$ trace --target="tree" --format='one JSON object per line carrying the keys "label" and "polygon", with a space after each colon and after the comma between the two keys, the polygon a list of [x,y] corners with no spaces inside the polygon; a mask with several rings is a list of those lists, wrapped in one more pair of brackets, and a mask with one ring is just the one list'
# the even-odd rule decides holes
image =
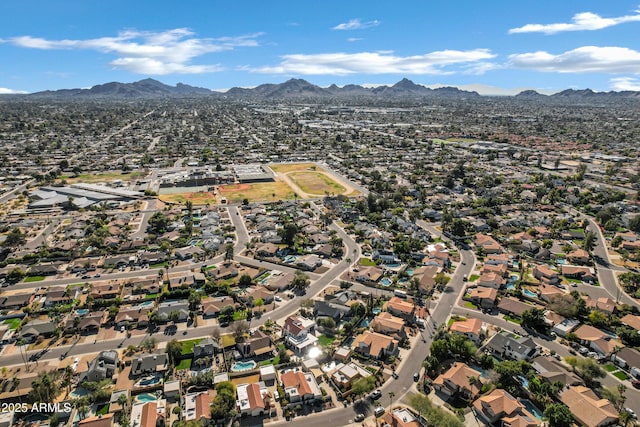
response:
{"label": "tree", "polygon": [[240,320],[233,323],[232,330],[232,332],[237,341],[240,341],[244,339],[244,335],[249,331],[249,323],[244,320]]}
{"label": "tree", "polygon": [[242,274],[239,279],[238,284],[240,287],[248,287],[252,286],[253,282],[253,281],[250,275],[246,274]]}
{"label": "tree", "polygon": [[366,307],[362,304],[358,302],[356,302],[350,306],[349,313],[350,311],[351,316],[355,317],[359,317],[363,316],[366,312]]}
{"label": "tree", "polygon": [[563,404],[559,403],[554,403],[546,407],[544,411],[544,417],[549,420],[549,427],[571,427],[574,421],[573,415],[572,414],[568,407]]}
{"label": "tree", "polygon": [[156,347],[157,343],[157,339],[154,337],[147,337],[141,342],[140,346],[144,351],[148,352],[152,352]]}
{"label": "tree", "polygon": [[295,238],[298,232],[298,227],[293,223],[287,223],[279,232],[281,238],[283,242],[289,247],[293,245]]}
{"label": "tree", "polygon": [[596,240],[596,234],[591,231],[587,231],[584,238],[583,243],[583,247],[587,252],[591,252],[595,246]]}
{"label": "tree", "polygon": [[170,220],[162,211],[157,211],[150,217],[148,222],[149,228],[150,233],[155,234],[161,234],[167,231],[170,224]]}
{"label": "tree", "polygon": [[454,414],[438,406],[433,405],[427,396],[420,393],[414,393],[409,399],[410,404],[416,412],[420,413],[420,416],[425,418],[427,422],[426,424],[441,427],[463,427],[463,422],[458,419]]}
{"label": "tree", "polygon": [[233,260],[234,254],[234,246],[232,243],[228,243],[225,247],[225,261],[229,261]]}
{"label": "tree", "polygon": [[26,239],[22,232],[21,232],[19,228],[14,228],[7,234],[4,243],[5,246],[10,247],[14,247],[19,246],[25,243]]}
{"label": "tree", "polygon": [[599,385],[598,378],[603,378],[606,376],[606,372],[602,369],[594,359],[588,358],[578,358],[570,356],[565,358],[566,363],[573,367],[577,374],[584,380],[588,388],[595,388]]}
{"label": "tree", "polygon": [[532,309],[524,311],[522,315],[522,326],[531,328],[538,331],[542,331],[546,330],[546,327],[544,315],[544,311],[540,309],[532,308]]}
{"label": "tree", "polygon": [[446,276],[444,273],[440,272],[441,273],[437,273],[434,277],[434,282],[437,289],[442,290],[449,283],[450,279],[450,277]]}
{"label": "tree", "polygon": [[304,294],[306,290],[310,283],[309,277],[304,273],[298,270],[295,271],[293,279],[291,283],[292,288],[297,292]]}
{"label": "tree", "polygon": [[87,396],[82,396],[82,397],[75,399],[74,404],[80,416],[80,419],[85,419],[89,411],[90,407],[89,401]]}
{"label": "tree", "polygon": [[618,384],[616,388],[610,387],[604,387],[601,391],[601,396],[604,398],[609,400],[615,407],[618,412],[623,412],[626,399],[625,393],[626,391],[626,386],[623,384]]}
{"label": "tree", "polygon": [[173,339],[167,343],[166,350],[169,359],[169,363],[174,367],[176,366],[181,357],[182,351],[182,345],[175,339]]}
{"label": "tree", "polygon": [[371,375],[372,376],[362,377],[353,382],[351,390],[352,394],[357,397],[369,392],[375,388],[376,384],[376,380],[375,376]]}
{"label": "tree", "polygon": [[391,391],[388,394],[390,401],[389,411],[393,410],[392,409],[393,401],[394,396],[395,398],[395,392]]}
{"label": "tree", "polygon": [[628,226],[630,230],[636,232],[640,233],[640,214],[630,218],[628,222]]}

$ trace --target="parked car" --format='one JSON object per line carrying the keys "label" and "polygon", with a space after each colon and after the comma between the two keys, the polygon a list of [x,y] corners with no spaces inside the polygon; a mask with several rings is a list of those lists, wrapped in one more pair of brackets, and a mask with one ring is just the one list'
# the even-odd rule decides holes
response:
{"label": "parked car", "polygon": [[413,374],[413,378],[414,382],[418,382],[420,378],[420,374],[421,373],[417,372]]}
{"label": "parked car", "polygon": [[375,391],[371,393],[369,397],[370,397],[371,400],[375,400],[379,399],[382,395],[381,391],[379,390],[375,390]]}
{"label": "parked car", "polygon": [[636,379],[633,379],[632,381],[632,385],[636,388],[640,389],[640,380]]}
{"label": "parked car", "polygon": [[354,417],[354,420],[355,422],[359,422],[363,421],[365,417],[363,413],[359,413]]}

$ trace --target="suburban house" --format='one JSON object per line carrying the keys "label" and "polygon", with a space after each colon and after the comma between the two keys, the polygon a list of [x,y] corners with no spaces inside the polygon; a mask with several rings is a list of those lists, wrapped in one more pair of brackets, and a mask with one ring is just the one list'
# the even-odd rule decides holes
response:
{"label": "suburban house", "polygon": [[208,392],[204,391],[205,392],[195,392],[184,395],[183,399],[183,419],[188,421],[193,420],[207,420],[211,419],[211,412],[210,408],[211,402],[211,397]]}
{"label": "suburban house", "polygon": [[33,320],[22,327],[20,333],[20,337],[28,342],[35,341],[39,336],[45,337],[49,337],[53,335],[57,327],[56,323],[52,321],[48,320]]}
{"label": "suburban house", "polygon": [[475,318],[469,318],[467,319],[454,321],[449,328],[450,332],[455,333],[461,334],[465,336],[471,340],[477,345],[481,343],[485,335],[484,324],[482,320]]}
{"label": "suburban house", "polygon": [[352,345],[352,348],[359,353],[366,356],[381,360],[398,353],[398,341],[389,336],[369,331],[365,331],[356,337]]}
{"label": "suburban house", "polygon": [[383,271],[381,268],[373,266],[368,266],[366,267],[359,267],[359,271],[355,274],[355,280],[362,283],[367,284],[375,285],[379,282],[383,275]]}
{"label": "suburban house", "polygon": [[167,301],[159,304],[157,312],[158,312],[158,316],[161,321],[166,322],[170,320],[181,322],[187,320],[189,315],[189,305],[188,301],[184,300],[175,300],[173,301]]}
{"label": "suburban house", "polygon": [[483,248],[485,254],[498,254],[503,252],[503,249],[499,243],[491,236],[480,233],[477,233],[474,242],[476,249]]}
{"label": "suburban house", "polygon": [[591,343],[601,339],[608,339],[611,337],[601,330],[589,325],[584,324],[575,329],[574,333],[583,345],[591,346]]}
{"label": "suburban house", "polygon": [[500,273],[492,271],[483,271],[480,276],[477,282],[477,286],[487,287],[497,289],[499,289],[506,284],[506,280]]}
{"label": "suburban house", "polygon": [[570,371],[558,361],[550,356],[541,355],[534,358],[531,362],[531,366],[538,374],[543,379],[550,383],[561,382],[565,387],[578,385],[582,385],[584,384],[581,378],[575,373]]}
{"label": "suburban house", "polygon": [[203,317],[206,318],[217,317],[222,309],[227,306],[231,306],[235,308],[235,303],[233,299],[229,297],[210,298],[211,297],[206,299],[201,302],[201,309]]}
{"label": "suburban house", "polygon": [[83,372],[80,376],[79,382],[88,381],[97,382],[106,379],[111,379],[117,370],[119,361],[118,353],[112,350],[99,352],[99,355],[90,362],[87,371]]}
{"label": "suburban house", "polygon": [[28,305],[34,300],[36,294],[30,293],[24,294],[17,294],[2,296],[0,296],[0,309],[6,310],[19,309]]}
{"label": "suburban house", "polygon": [[285,392],[286,398],[292,403],[303,401],[303,402],[320,398],[322,395],[313,375],[309,373],[305,373],[298,371],[289,370],[280,376],[281,381]]}
{"label": "suburban house", "polygon": [[611,425],[615,425],[618,421],[619,415],[614,406],[608,399],[600,399],[591,389],[584,386],[572,386],[561,392],[559,396],[560,401],[566,405],[571,411],[577,421],[581,424],[587,427],[602,427]]}
{"label": "suburban house", "polygon": [[406,335],[404,329],[404,325],[405,323],[403,319],[395,316],[388,312],[381,312],[372,320],[369,326],[373,331],[387,335],[393,336],[399,339],[404,338]]}
{"label": "suburban house", "polygon": [[112,299],[117,298],[120,294],[120,284],[110,284],[106,284],[98,285],[93,285],[90,292],[90,296],[94,299]]}
{"label": "suburban house", "polygon": [[417,420],[416,415],[407,408],[397,408],[390,412],[386,412],[382,417],[385,425],[397,427],[421,427],[423,424]]}
{"label": "suburban house", "polygon": [[385,303],[384,307],[387,311],[395,316],[401,317],[406,320],[412,321],[415,316],[415,311],[416,307],[413,303],[405,299],[393,296],[389,301]]}
{"label": "suburban house", "polygon": [[95,416],[83,419],[78,422],[78,427],[110,427],[114,426],[114,413],[107,413],[107,414]]}
{"label": "suburban house", "polygon": [[194,345],[193,350],[193,359],[194,361],[201,358],[207,357],[211,358],[218,352],[222,350],[219,343],[210,337],[206,337]]}
{"label": "suburban house", "polygon": [[491,425],[501,421],[503,426],[533,427],[542,424],[526,408],[521,402],[506,391],[502,389],[495,389],[490,393],[477,399],[473,404],[473,410],[479,419],[483,420],[486,424]]}
{"label": "suburban house", "polygon": [[315,327],[315,321],[301,317],[295,316],[290,316],[285,320],[282,332],[285,339],[285,343],[287,347],[292,349],[297,355],[302,355],[306,349],[316,344],[319,339],[312,333]]}
{"label": "suburban house", "polygon": [[501,313],[511,315],[515,317],[521,317],[524,312],[531,309],[535,308],[540,309],[544,307],[525,303],[513,298],[506,297],[501,299],[498,305],[498,308]]}
{"label": "suburban house", "polygon": [[478,306],[482,308],[493,308],[498,295],[497,289],[493,288],[479,286],[477,287],[471,288],[468,294],[468,299],[473,303]]}
{"label": "suburban house", "polygon": [[560,278],[558,272],[545,264],[541,264],[535,266],[533,270],[533,276],[542,283],[550,284],[554,285],[560,283]]}
{"label": "suburban house", "polygon": [[481,388],[484,381],[481,376],[481,372],[474,369],[463,363],[455,362],[452,367],[444,373],[438,376],[433,382],[434,389],[443,396],[444,400],[448,400],[456,396],[466,399],[470,399],[480,394]]}
{"label": "suburban house", "polygon": [[588,252],[581,248],[579,248],[567,254],[567,260],[572,264],[582,264],[580,265],[588,264],[590,260],[590,256]]}
{"label": "suburban house", "polygon": [[203,249],[197,246],[189,246],[187,247],[179,248],[175,250],[174,254],[176,258],[183,261],[199,257],[205,253]]}
{"label": "suburban house", "polygon": [[149,354],[144,354],[134,358],[131,362],[131,376],[138,376],[143,374],[147,374],[166,371],[168,363],[167,353],[153,353]]}
{"label": "suburban house", "polygon": [[147,327],[149,322],[149,309],[148,309],[135,306],[131,307],[121,307],[115,318],[115,323],[118,328],[124,327],[127,328],[131,327],[142,328]]}
{"label": "suburban house", "polygon": [[565,337],[567,333],[572,332],[579,324],[580,326],[580,321],[575,319],[564,319],[552,327],[552,332],[556,333],[559,337]]}
{"label": "suburban house", "polygon": [[271,395],[263,381],[258,383],[246,384],[239,384],[236,388],[237,398],[236,402],[240,415],[261,416],[270,409],[271,401]]}
{"label": "suburban house", "polygon": [[634,329],[637,331],[640,331],[640,316],[631,314],[626,314],[628,315],[623,316],[620,320],[621,323]]}
{"label": "suburban house", "polygon": [[634,348],[624,347],[615,352],[611,357],[611,360],[618,366],[624,369],[631,370],[635,369],[636,371],[640,372],[640,352]]}
{"label": "suburban house", "polygon": [[530,360],[540,353],[540,349],[530,337],[517,337],[509,332],[504,332],[493,335],[485,345],[483,348],[497,355],[501,358],[508,358],[518,360]]}
{"label": "suburban house", "polygon": [[46,297],[44,304],[43,303],[44,307],[51,307],[57,305],[63,305],[70,304],[74,299],[68,294],[66,286],[52,286],[47,290]]}
{"label": "suburban house", "polygon": [[322,300],[314,300],[314,315],[317,317],[330,317],[338,323],[345,316],[349,313],[350,309],[349,307],[342,304],[330,302]]}
{"label": "suburban house", "polygon": [[236,342],[236,347],[242,359],[251,358],[257,359],[259,360],[269,358],[275,347],[271,341],[271,337],[260,330],[256,329],[251,333],[249,337],[243,341]]}
{"label": "suburban house", "polygon": [[97,311],[89,313],[81,318],[78,324],[77,328],[78,332],[84,334],[88,334],[97,333],[99,329],[103,322],[105,312],[101,311]]}
{"label": "suburban house", "polygon": [[355,362],[352,362],[347,364],[341,363],[336,366],[335,369],[331,375],[331,377],[335,384],[339,386],[341,390],[345,391],[349,389],[353,383],[355,381],[361,378],[369,377],[373,374]]}

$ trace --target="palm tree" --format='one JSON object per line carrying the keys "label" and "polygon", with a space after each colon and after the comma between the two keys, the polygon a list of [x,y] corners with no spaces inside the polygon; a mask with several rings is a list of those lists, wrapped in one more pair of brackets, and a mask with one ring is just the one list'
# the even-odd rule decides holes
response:
{"label": "palm tree", "polygon": [[20,379],[14,376],[11,380],[12,390],[17,390],[20,397],[20,402],[22,401],[22,397],[20,393],[19,387],[20,383]]}
{"label": "palm tree", "polygon": [[75,400],[74,404],[79,413],[80,417],[80,419],[82,419],[86,418],[86,416],[89,410],[89,404],[87,396],[83,396]]}
{"label": "palm tree", "polygon": [[62,386],[66,387],[66,394],[65,398],[68,397],[71,391],[71,388],[73,377],[74,372],[71,366],[66,366],[63,371],[63,377]]}
{"label": "palm tree", "polygon": [[117,402],[120,406],[122,409],[123,414],[127,414],[128,412],[128,404],[129,400],[127,396],[124,394],[120,394],[122,395],[118,396]]}
{"label": "palm tree", "polygon": [[391,412],[393,401],[394,396],[395,398],[395,393],[392,391],[388,393],[390,399],[390,403],[389,412]]}

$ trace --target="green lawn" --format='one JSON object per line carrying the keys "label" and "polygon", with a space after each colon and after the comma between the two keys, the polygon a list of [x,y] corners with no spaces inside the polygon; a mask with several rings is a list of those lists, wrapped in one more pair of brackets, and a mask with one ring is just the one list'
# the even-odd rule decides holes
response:
{"label": "green lawn", "polygon": [[157,298],[159,294],[157,293],[153,293],[155,294],[146,294],[144,299],[146,300],[150,300],[155,299]]}
{"label": "green lawn", "polygon": [[360,258],[360,262],[359,260],[360,265],[365,266],[376,266],[376,263],[370,259],[368,258]]}
{"label": "green lawn", "polygon": [[325,347],[329,346],[336,338],[334,337],[329,337],[325,335],[322,335],[318,337],[318,341],[320,344],[321,345]]}
{"label": "green lawn", "polygon": [[280,356],[279,354],[274,357],[274,358],[262,361],[261,363],[260,361],[260,366],[264,366],[273,364],[274,365],[278,365],[280,362]]}
{"label": "green lawn", "polygon": [[522,323],[522,320],[518,318],[513,317],[508,315],[504,315],[504,319],[513,323],[515,323],[519,325]]}
{"label": "green lawn", "polygon": [[180,343],[182,346],[182,350],[180,354],[185,355],[193,353],[193,347],[203,339],[199,338],[198,339],[194,339],[190,340],[182,341]]}
{"label": "green lawn", "polygon": [[192,361],[192,359],[182,359],[175,369],[177,370],[181,370],[190,369]]}
{"label": "green lawn", "polygon": [[45,279],[45,276],[29,276],[24,279],[24,282],[32,282],[41,281]]}
{"label": "green lawn", "polygon": [[8,319],[4,320],[3,324],[5,324],[9,325],[9,329],[13,330],[17,329],[20,325],[21,323],[21,319],[17,318],[10,318],[12,319]]}
{"label": "green lawn", "polygon": [[621,380],[625,380],[629,378],[629,377],[625,372],[621,371],[617,371],[612,374],[617,377],[617,378]]}
{"label": "green lawn", "polygon": [[243,320],[246,319],[247,315],[247,312],[242,310],[238,310],[240,311],[235,311],[233,315],[233,321]]}
{"label": "green lawn", "polygon": [[98,416],[106,415],[108,412],[109,408],[109,404],[105,404],[103,405],[98,407],[96,414]]}
{"label": "green lawn", "polygon": [[163,268],[168,266],[168,262],[166,261],[164,262],[158,263],[149,265],[149,268]]}
{"label": "green lawn", "polygon": [[606,363],[608,364],[603,365],[603,369],[604,369],[608,372],[612,372],[617,370],[618,368],[611,363]]}
{"label": "green lawn", "polygon": [[221,336],[221,345],[225,348],[234,346],[236,344],[235,337],[231,334],[226,334]]}
{"label": "green lawn", "polygon": [[476,305],[469,301],[465,301],[464,306],[464,307],[472,309],[477,309],[478,307]]}
{"label": "green lawn", "polygon": [[208,266],[204,269],[207,270],[215,269],[218,267],[215,265],[211,265],[209,266]]}
{"label": "green lawn", "polygon": [[474,274],[472,275],[467,279],[471,282],[478,280],[480,276],[478,275]]}

